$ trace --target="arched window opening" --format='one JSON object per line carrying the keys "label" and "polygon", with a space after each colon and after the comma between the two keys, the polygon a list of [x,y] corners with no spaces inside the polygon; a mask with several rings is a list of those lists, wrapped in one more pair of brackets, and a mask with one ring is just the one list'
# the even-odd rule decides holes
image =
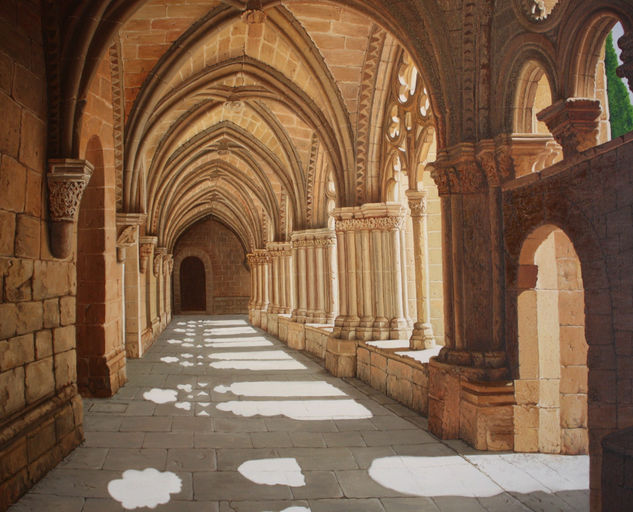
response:
{"label": "arched window opening", "polygon": [[514,119],[513,155],[517,177],[541,170],[554,164],[563,158],[562,149],[555,141],[546,124],[537,118],[537,114],[552,104],[551,84],[542,66],[537,61],[531,60],[525,63],[519,77],[515,100]]}
{"label": "arched window opening", "polygon": [[182,311],[206,311],[206,278],[204,264],[199,258],[191,256],[186,258],[181,262],[180,271],[180,289],[181,307]]}
{"label": "arched window opening", "polygon": [[522,452],[581,454],[588,452],[587,410],[587,344],[585,338],[584,292],[579,259],[570,240],[563,231],[553,226],[545,226],[535,231],[525,242],[521,254],[518,281],[518,378],[515,382],[515,450]]}

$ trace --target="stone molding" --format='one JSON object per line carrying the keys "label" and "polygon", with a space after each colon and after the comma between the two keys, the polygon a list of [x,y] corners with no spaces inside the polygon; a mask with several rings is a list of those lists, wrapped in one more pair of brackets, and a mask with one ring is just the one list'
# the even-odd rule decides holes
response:
{"label": "stone molding", "polygon": [[47,176],[50,222],[50,234],[51,252],[56,258],[63,259],[69,257],[72,251],[74,234],[74,228],[76,224],[78,211],[84,191],[91,177],[94,167],[89,161],[77,159],[50,159],[48,163],[49,171]]}
{"label": "stone molding", "polygon": [[332,215],[335,219],[335,232],[358,231],[396,231],[402,229],[405,220],[406,208],[402,207],[399,203],[391,202],[393,203],[370,203],[357,207],[338,208],[333,210]]}
{"label": "stone molding", "polygon": [[326,228],[322,229],[315,229],[293,232],[291,235],[291,242],[292,248],[321,247],[331,247],[336,246],[336,235],[334,231]]}
{"label": "stone molding", "polygon": [[593,147],[597,145],[599,132],[599,119],[602,112],[599,100],[580,98],[572,98],[564,100],[560,100],[537,114],[538,120],[545,122],[556,140],[562,146],[564,155],[567,158]]}

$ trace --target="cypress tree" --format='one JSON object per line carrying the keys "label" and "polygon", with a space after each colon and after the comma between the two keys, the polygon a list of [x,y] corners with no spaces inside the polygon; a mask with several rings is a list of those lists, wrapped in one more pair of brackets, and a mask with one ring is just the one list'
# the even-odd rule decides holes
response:
{"label": "cypress tree", "polygon": [[612,138],[618,137],[633,130],[633,110],[627,88],[623,81],[616,75],[616,69],[618,65],[617,55],[614,46],[613,35],[609,34],[606,41],[605,63],[607,82],[607,87]]}

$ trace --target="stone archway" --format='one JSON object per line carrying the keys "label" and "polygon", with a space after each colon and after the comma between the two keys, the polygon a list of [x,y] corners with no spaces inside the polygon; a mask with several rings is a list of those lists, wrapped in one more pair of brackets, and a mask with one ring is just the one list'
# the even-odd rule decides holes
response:
{"label": "stone archway", "polygon": [[587,406],[587,386],[588,376],[587,357],[588,347],[585,337],[584,289],[579,259],[572,243],[565,233],[554,225],[546,225],[535,230],[524,242],[519,261],[517,298],[518,340],[518,378],[515,382],[515,451],[577,454],[588,453]]}
{"label": "stone archway", "polygon": [[[204,251],[193,248],[186,248],[176,253],[174,259],[175,270],[173,276],[173,291],[174,309],[177,314],[193,311],[200,313],[213,314],[213,302],[212,263],[209,257]],[[182,276],[183,264],[187,265],[186,260],[197,260],[202,266],[203,273],[205,277],[204,286],[204,310],[186,310],[182,302],[183,292],[184,293]]]}

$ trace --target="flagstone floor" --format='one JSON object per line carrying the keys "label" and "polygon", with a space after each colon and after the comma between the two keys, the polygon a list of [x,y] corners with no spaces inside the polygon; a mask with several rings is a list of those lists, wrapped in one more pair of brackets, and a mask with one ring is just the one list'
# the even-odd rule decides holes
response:
{"label": "flagstone floor", "polygon": [[244,316],[178,316],[141,360],[128,360],[128,383],[112,399],[85,399],[85,442],[9,510],[13,512],[37,511],[104,512],[132,509],[183,512],[284,512],[565,511],[588,511],[588,457],[478,452],[457,441],[441,442],[426,430],[426,420],[357,380],[332,378],[314,359],[290,349],[262,331],[249,326]]}

